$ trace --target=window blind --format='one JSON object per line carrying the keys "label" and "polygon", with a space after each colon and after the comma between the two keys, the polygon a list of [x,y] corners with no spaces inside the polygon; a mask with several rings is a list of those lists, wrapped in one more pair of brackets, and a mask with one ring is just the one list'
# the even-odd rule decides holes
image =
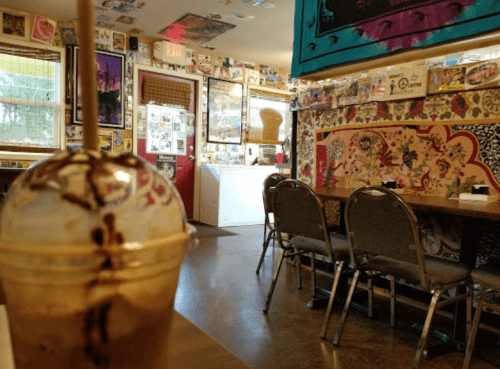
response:
{"label": "window blind", "polygon": [[0,54],[15,56],[33,59],[48,61],[56,62],[61,63],[61,57],[60,53],[52,50],[44,49],[40,49],[32,47],[21,45],[17,45],[0,42]]}
{"label": "window blind", "polygon": [[191,88],[190,84],[169,80],[145,76],[144,79],[143,86],[142,103],[147,104],[152,101],[157,105],[178,105],[182,106],[187,110],[189,110],[191,94]]}
{"label": "window blind", "polygon": [[269,101],[273,101],[285,103],[290,103],[290,95],[281,94],[279,93],[262,90],[254,89],[250,88],[250,98],[259,99]]}
{"label": "window blind", "polygon": [[0,151],[43,152],[51,152],[60,148],[61,96],[61,55],[59,51],[48,48],[0,42]]}

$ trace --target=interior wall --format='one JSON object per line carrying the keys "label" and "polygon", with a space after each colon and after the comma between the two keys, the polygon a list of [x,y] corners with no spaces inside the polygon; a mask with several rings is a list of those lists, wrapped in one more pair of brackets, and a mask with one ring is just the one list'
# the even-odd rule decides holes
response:
{"label": "interior wall", "polygon": [[[380,185],[383,180],[394,179],[407,193],[421,195],[456,196],[462,192],[470,192],[472,184],[489,184],[490,195],[500,195],[500,159],[498,144],[500,137],[500,101],[491,98],[500,94],[500,88],[432,95],[422,98],[389,102],[373,102],[361,105],[353,105],[331,110],[304,110],[298,112],[298,175],[300,180],[312,186],[326,186],[357,187],[365,185]],[[464,221],[463,217],[441,216],[423,212],[418,215],[424,230],[422,234],[425,249],[431,254],[454,258],[459,254]],[[498,245],[500,223],[487,220],[480,222],[480,247],[477,251],[479,264],[500,261],[500,249]],[[338,203],[332,202],[326,205],[330,222],[338,221]],[[436,106],[441,110],[436,113]]]}
{"label": "interior wall", "polygon": [[[220,55],[213,51],[200,49],[188,48],[186,65],[178,65],[162,62],[153,58],[153,45],[156,40],[141,37],[137,35],[127,34],[126,62],[137,57],[137,52],[130,50],[128,41],[130,36],[137,36],[139,44],[149,45],[149,63],[142,62],[141,64],[176,71],[181,73],[201,75],[204,79],[203,88],[202,119],[202,131],[196,133],[198,143],[201,147],[201,161],[213,163],[223,162],[227,164],[244,164],[245,145],[209,144],[206,139],[208,90],[207,85],[209,77],[218,78],[243,84],[244,96],[242,118],[242,134],[244,143],[247,118],[248,85],[253,84],[259,85],[278,91],[287,91],[293,87],[292,83],[288,84],[290,70],[283,70],[255,63],[233,60],[230,55]],[[99,127],[100,142],[105,146],[111,140],[111,151],[133,151],[133,128],[130,124],[126,124],[126,129],[115,129],[107,127]],[[76,147],[82,144],[82,126],[72,123],[72,104],[68,103],[66,107],[66,114],[69,118],[66,122],[66,144]],[[133,95],[132,76],[126,72],[125,85],[124,84],[125,114],[131,119],[134,113],[133,108]],[[9,160],[3,160],[0,152],[0,165],[16,167],[30,165],[31,161],[21,160],[17,161]],[[53,42],[53,46],[64,47],[58,27]],[[222,69],[230,60],[234,67],[229,70]],[[32,27],[36,15],[35,13],[30,13],[30,19]],[[48,14],[43,14],[49,19],[56,21],[66,21],[52,17]],[[257,82],[254,72],[249,72],[253,69],[258,72],[259,77]],[[67,80],[71,84],[71,73]],[[34,44],[38,44],[38,41],[30,40]],[[271,75],[277,78],[266,78]],[[130,67],[133,71],[133,62]],[[28,11],[21,9],[16,9],[20,11]],[[78,25],[74,24],[77,31]]]}

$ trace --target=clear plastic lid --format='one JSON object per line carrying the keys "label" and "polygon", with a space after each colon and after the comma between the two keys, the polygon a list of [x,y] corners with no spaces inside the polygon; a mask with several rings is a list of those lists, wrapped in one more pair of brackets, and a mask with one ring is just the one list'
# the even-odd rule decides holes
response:
{"label": "clear plastic lid", "polygon": [[131,154],[103,153],[86,150],[73,152],[63,152],[38,163],[29,169],[15,180],[3,202],[0,221],[0,248],[18,245],[31,248],[51,248],[55,247],[84,250],[102,246],[109,247],[117,247],[125,245],[139,245],[182,234],[189,232],[181,199],[173,185],[152,166],[143,160]]}

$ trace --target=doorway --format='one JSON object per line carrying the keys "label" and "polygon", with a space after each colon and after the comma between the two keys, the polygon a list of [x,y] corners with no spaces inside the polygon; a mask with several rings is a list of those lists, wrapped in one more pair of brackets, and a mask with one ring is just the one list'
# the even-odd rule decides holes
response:
{"label": "doorway", "polygon": [[[137,64],[134,67],[134,118],[134,154],[144,159],[164,173],[171,181],[181,196],[188,219],[199,220],[199,213],[200,165],[198,160],[200,151],[197,138],[201,128],[201,106],[203,78],[201,76],[185,74]],[[176,91],[179,87],[188,92],[184,94],[184,105],[174,104],[164,104],[164,95],[175,97],[182,95]],[[150,83],[161,86],[158,97],[152,99],[150,93],[145,88]],[[161,112],[158,127],[148,116],[148,111],[152,111],[154,108]],[[172,146],[164,150],[163,137],[172,139]],[[164,112],[175,117],[165,125]],[[159,140],[160,145],[152,144],[155,139]]]}

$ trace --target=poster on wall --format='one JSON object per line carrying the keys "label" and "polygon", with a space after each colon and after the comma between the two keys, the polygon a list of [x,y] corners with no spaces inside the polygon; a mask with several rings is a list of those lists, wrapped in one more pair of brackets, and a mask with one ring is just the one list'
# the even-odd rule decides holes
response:
{"label": "poster on wall", "polygon": [[494,82],[500,79],[500,59],[496,59],[487,62],[469,67],[468,66],[466,70],[465,81],[465,85],[466,89],[469,89],[481,86],[489,83]]}
{"label": "poster on wall", "polygon": [[181,109],[169,108],[150,104],[147,105],[146,137],[146,153],[153,154],[182,155],[186,155],[186,130],[187,112]]}
{"label": "poster on wall", "polygon": [[159,171],[167,178],[172,182],[176,182],[177,166],[177,157],[174,155],[156,155],[156,166]]}
{"label": "poster on wall", "polygon": [[54,36],[56,30],[57,22],[51,20],[36,14],[31,37],[32,39],[48,45],[52,45]]}
{"label": "poster on wall", "polygon": [[388,101],[393,100],[413,98],[426,96],[427,90],[427,67],[425,66],[415,68],[398,70],[394,70],[387,73],[385,80],[385,91],[384,100]]}
{"label": "poster on wall", "polygon": [[138,63],[141,64],[149,66],[151,65],[150,52],[150,48],[149,44],[139,43],[138,48]]}
{"label": "poster on wall", "polygon": [[[97,86],[98,92],[98,125],[117,128],[124,128],[124,97],[123,93],[124,75],[124,55],[101,51],[96,51]],[[74,89],[73,103],[74,119],[74,123],[79,124],[83,124],[81,74],[79,63],[79,53],[80,49],[76,45],[73,56],[75,61],[73,73]]]}
{"label": "poster on wall", "polygon": [[232,143],[241,144],[242,95],[242,84],[209,78],[208,87],[208,126],[207,141],[218,143]]}
{"label": "poster on wall", "polygon": [[10,38],[21,40],[29,40],[30,36],[30,13],[20,12],[12,10],[0,8],[0,36]]}

